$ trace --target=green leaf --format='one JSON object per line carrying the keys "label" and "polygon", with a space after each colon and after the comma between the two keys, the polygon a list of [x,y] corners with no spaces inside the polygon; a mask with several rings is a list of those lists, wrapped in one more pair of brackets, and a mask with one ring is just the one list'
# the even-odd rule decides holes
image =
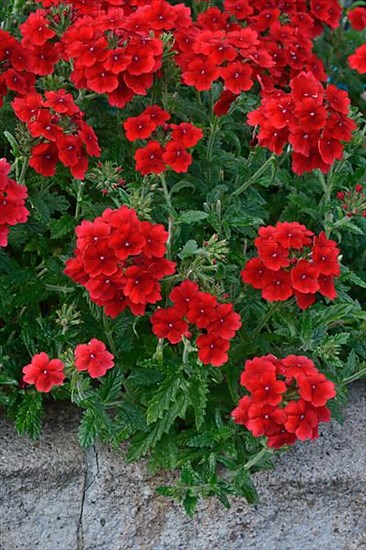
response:
{"label": "green leaf", "polygon": [[16,428],[19,435],[28,434],[32,439],[36,439],[39,437],[41,430],[41,419],[43,410],[42,401],[42,394],[37,392],[33,392],[26,393],[22,402],[19,407],[15,421]]}
{"label": "green leaf", "polygon": [[95,443],[98,433],[97,424],[96,424],[94,411],[91,409],[87,409],[83,414],[81,422],[78,433],[78,439],[81,447],[85,448],[89,447]]}
{"label": "green leaf", "polygon": [[258,501],[258,495],[254,484],[249,473],[245,468],[241,468],[234,477],[233,484],[235,488],[236,494],[243,496],[249,503],[254,503]]}
{"label": "green leaf", "polygon": [[178,254],[178,257],[183,260],[187,258],[189,258],[195,255],[199,250],[197,242],[194,240],[190,240],[185,243],[185,244],[182,249]]}
{"label": "green leaf", "polygon": [[150,424],[162,417],[164,413],[169,407],[171,402],[175,400],[178,390],[181,388],[182,380],[175,372],[171,372],[160,385],[158,389],[155,391],[154,396],[149,405],[147,412],[147,422]]}
{"label": "green leaf", "polygon": [[209,389],[208,388],[208,383],[207,378],[201,377],[199,378],[192,378],[190,383],[189,394],[190,401],[193,407],[195,416],[195,422],[197,430],[200,429],[204,421]]}
{"label": "green leaf", "polygon": [[197,223],[207,218],[208,217],[208,213],[200,211],[192,210],[184,212],[180,217],[180,221],[183,223],[187,223],[188,224],[193,223]]}
{"label": "green leaf", "polygon": [[74,231],[76,225],[76,221],[74,217],[67,213],[58,220],[53,220],[50,225],[51,231],[51,239],[58,239]]}

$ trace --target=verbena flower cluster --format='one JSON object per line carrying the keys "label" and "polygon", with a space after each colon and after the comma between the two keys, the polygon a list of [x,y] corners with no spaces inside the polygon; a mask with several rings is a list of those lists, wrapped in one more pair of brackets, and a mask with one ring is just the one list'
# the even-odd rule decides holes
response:
{"label": "verbena flower cluster", "polygon": [[147,304],[154,304],[162,299],[160,280],[175,272],[175,263],[165,258],[168,233],[162,225],[139,220],[136,211],[122,205],[118,210],[107,209],[93,221],[83,221],[76,229],[77,238],[75,256],[66,262],[65,274],[86,288],[92,301],[103,308],[107,315],[115,317],[128,307],[134,315],[144,315]]}
{"label": "verbena flower cluster", "polygon": [[317,237],[303,225],[296,222],[279,222],[274,226],[268,226],[259,228],[259,236],[254,240],[258,253],[258,257],[250,259],[241,273],[242,281],[261,291],[263,298],[271,302],[287,300],[294,295],[298,305],[302,309],[306,309],[315,302],[317,292],[331,300],[337,296],[334,279],[340,275],[340,264],[338,258],[340,251],[335,241],[327,238],[324,231]]}
{"label": "verbena flower cluster", "polygon": [[336,395],[334,384],[318,371],[312,360],[304,356],[289,355],[283,359],[278,359],[271,354],[246,361],[244,369],[239,382],[250,394],[241,398],[238,405],[232,412],[232,417],[236,423],[244,425],[256,437],[263,435],[267,437],[267,445],[277,449],[285,445],[292,445],[298,440],[314,439],[318,437],[318,426],[320,422],[326,422],[330,420],[331,412],[326,406],[328,401]]}
{"label": "verbena flower cluster", "polygon": [[192,162],[192,155],[186,150],[195,146],[203,136],[202,130],[190,123],[170,124],[165,123],[170,119],[170,114],[157,105],[153,105],[146,108],[143,113],[135,117],[130,117],[124,122],[123,126],[128,140],[133,141],[150,138],[153,133],[159,128],[160,130],[160,139],[151,140],[143,147],[137,149],[134,156],[136,163],[136,170],[145,175],[153,173],[159,174],[165,171],[168,167],[178,174],[187,171]]}
{"label": "verbena flower cluster", "polygon": [[153,326],[153,331],[156,336],[168,339],[170,343],[175,344],[182,341],[182,337],[191,338],[190,324],[201,331],[195,342],[198,349],[198,357],[203,364],[211,364],[217,367],[222,365],[228,361],[228,353],[230,346],[230,340],[234,338],[236,333],[242,325],[239,314],[234,311],[232,304],[226,303],[220,304],[215,296],[207,292],[200,291],[197,282],[186,280],[172,290],[168,296],[174,306],[157,309],[152,316],[150,320]]}
{"label": "verbena flower cluster", "polygon": [[302,72],[290,82],[291,92],[287,93],[272,88],[268,91],[264,91],[261,107],[249,114],[248,119],[249,124],[259,127],[258,140],[259,144],[266,147],[277,154],[281,154],[285,145],[289,143],[292,148],[292,169],[298,175],[318,168],[323,172],[327,173],[336,159],[341,159],[343,154],[343,147],[342,142],[350,141],[356,125],[348,116],[350,102],[347,93],[330,84],[325,88],[315,77],[312,72]]}
{"label": "verbena flower cluster", "polygon": [[71,173],[74,178],[83,180],[88,168],[88,156],[99,157],[101,152],[94,130],[84,121],[84,114],[75,103],[72,95],[62,88],[56,91],[46,91],[44,99],[41,94],[33,92],[14,99],[12,105],[17,118],[25,123],[30,135],[38,141],[32,148],[29,164],[36,172],[45,176],[53,176],[56,171],[56,166],[59,161],[65,166],[70,168]]}
{"label": "verbena flower cluster", "polygon": [[9,174],[11,167],[5,158],[0,158],[0,247],[6,247],[8,242],[9,227],[13,226],[19,223],[24,223],[28,220],[29,212],[25,205],[25,201],[28,195],[27,188],[23,185],[19,184],[14,180],[9,177]]}

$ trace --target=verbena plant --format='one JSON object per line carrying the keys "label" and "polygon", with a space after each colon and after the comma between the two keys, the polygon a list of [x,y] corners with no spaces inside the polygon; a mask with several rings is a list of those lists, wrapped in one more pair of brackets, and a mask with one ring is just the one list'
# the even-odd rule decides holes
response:
{"label": "verbena plant", "polygon": [[216,496],[227,507],[230,494],[242,495],[251,503],[258,498],[250,474],[272,466],[273,451],[318,436],[318,423],[341,418],[349,384],[365,375],[365,233],[366,219],[364,123],[360,109],[365,105],[362,78],[365,68],[362,32],[366,11],[357,1],[350,15],[334,0],[250,2],[245,0],[175,2],[135,0],[78,1],[42,0],[38,3],[14,0],[2,3],[0,39],[0,144],[3,158],[0,162],[0,406],[15,423],[18,433],[38,438],[46,405],[50,400],[71,401],[82,410],[78,441],[85,448],[99,440],[118,447],[128,439],[128,461],[148,456],[152,470],[167,469],[181,472],[174,486],[158,488],[160,493],[178,500],[192,514],[200,497]]}

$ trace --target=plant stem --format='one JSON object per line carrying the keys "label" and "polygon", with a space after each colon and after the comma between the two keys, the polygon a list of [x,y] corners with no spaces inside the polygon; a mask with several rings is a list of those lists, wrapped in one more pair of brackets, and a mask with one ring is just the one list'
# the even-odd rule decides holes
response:
{"label": "plant stem", "polygon": [[103,325],[104,331],[108,341],[110,348],[110,350],[114,356],[117,354],[117,350],[113,336],[112,331],[108,317],[103,313]]}
{"label": "plant stem", "polygon": [[248,188],[266,171],[268,167],[273,161],[276,157],[276,155],[272,154],[262,165],[246,182],[232,193],[233,197],[234,196],[238,195],[244,191]]}
{"label": "plant stem", "polygon": [[271,318],[276,311],[282,307],[282,302],[276,302],[272,305],[271,305],[268,311],[264,316],[260,322],[256,327],[250,334],[250,338],[252,339],[259,334],[262,329],[267,323]]}
{"label": "plant stem", "polygon": [[85,185],[83,181],[75,180],[79,185],[78,191],[77,194],[77,200],[75,212],[75,219],[77,220],[80,214],[80,211],[82,200],[84,188]]}
{"label": "plant stem", "polygon": [[356,373],[344,379],[340,385],[342,387],[347,385],[361,378],[365,375],[366,375],[366,367]]}
{"label": "plant stem", "polygon": [[173,209],[170,194],[167,185],[164,173],[162,173],[160,174],[160,178],[162,185],[162,187],[167,205],[170,211]]}
{"label": "plant stem", "polygon": [[210,128],[211,129],[207,145],[207,151],[206,158],[209,163],[212,159],[213,150],[215,142],[216,136],[219,126],[219,117],[215,116],[214,117],[214,118]]}
{"label": "plant stem", "polygon": [[271,453],[270,449],[266,448],[264,448],[256,454],[253,458],[244,465],[244,469],[246,470],[250,470],[251,467],[258,463],[265,454],[270,453]]}
{"label": "plant stem", "polygon": [[18,181],[19,184],[24,185],[25,180],[25,176],[28,168],[29,162],[29,161],[28,157],[25,157],[23,162],[21,172]]}
{"label": "plant stem", "polygon": [[172,215],[174,211],[173,206],[171,201],[171,197],[167,185],[165,175],[161,172],[160,179],[165,199],[168,209],[169,213],[168,220],[168,230],[169,236],[167,242],[167,258],[171,260],[171,254],[173,235],[173,215]]}

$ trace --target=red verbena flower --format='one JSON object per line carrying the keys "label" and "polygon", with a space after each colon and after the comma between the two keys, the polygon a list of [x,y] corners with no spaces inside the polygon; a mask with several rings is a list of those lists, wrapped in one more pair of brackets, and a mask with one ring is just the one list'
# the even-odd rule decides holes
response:
{"label": "red verbena flower", "polygon": [[23,381],[29,384],[35,385],[37,391],[47,393],[53,388],[51,387],[62,385],[65,377],[64,372],[64,365],[59,359],[49,359],[48,355],[44,352],[42,352],[33,356],[31,363],[22,368],[23,375]]}
{"label": "red verbena flower", "polygon": [[108,370],[114,366],[114,355],[107,351],[105,344],[97,339],[93,338],[88,344],[80,344],[76,347],[74,352],[76,369],[79,371],[88,371],[89,375],[93,378],[104,376]]}

